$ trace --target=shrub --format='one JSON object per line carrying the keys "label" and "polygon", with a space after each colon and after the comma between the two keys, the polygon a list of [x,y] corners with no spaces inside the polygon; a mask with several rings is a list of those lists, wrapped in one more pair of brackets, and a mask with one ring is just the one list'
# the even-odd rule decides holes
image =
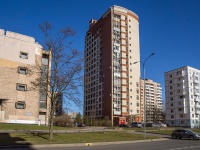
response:
{"label": "shrub", "polygon": [[54,125],[62,127],[66,127],[67,126],[72,127],[73,124],[71,119],[70,116],[69,116],[65,114],[64,115],[58,116],[57,115],[54,119]]}

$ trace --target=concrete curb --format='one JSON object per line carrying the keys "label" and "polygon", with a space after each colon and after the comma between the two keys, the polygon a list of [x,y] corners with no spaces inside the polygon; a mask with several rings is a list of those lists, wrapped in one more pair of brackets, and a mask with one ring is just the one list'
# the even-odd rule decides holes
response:
{"label": "concrete curb", "polygon": [[32,148],[39,148],[48,147],[46,148],[51,147],[73,147],[88,146],[93,146],[104,145],[121,144],[136,143],[149,142],[158,141],[169,140],[167,139],[164,138],[160,139],[153,139],[143,140],[127,141],[122,141],[110,142],[106,142],[90,143],[85,143],[69,144],[60,144],[44,145],[31,145]]}

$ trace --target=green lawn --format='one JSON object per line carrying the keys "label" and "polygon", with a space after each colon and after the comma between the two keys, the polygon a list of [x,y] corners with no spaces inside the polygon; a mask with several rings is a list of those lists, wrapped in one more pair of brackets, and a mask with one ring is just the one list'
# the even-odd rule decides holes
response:
{"label": "green lawn", "polygon": [[[49,136],[48,134],[40,133],[4,133],[0,134],[0,145],[22,144],[52,144],[77,143],[84,143],[103,142],[124,141],[140,140],[144,140],[144,136],[139,134],[134,134],[123,132],[114,131],[110,132],[105,132],[101,131],[103,132],[74,133],[54,134],[54,140],[52,141],[49,140]],[[0,124],[0,130],[48,130],[47,126],[30,125],[16,124]],[[54,127],[55,130],[61,130],[78,129],[76,128],[58,127]],[[147,139],[155,139],[160,137],[152,136],[147,136]]]}
{"label": "green lawn", "polygon": [[[140,140],[144,140],[144,136],[139,134],[134,134],[123,132],[118,132],[114,131],[112,132],[102,132],[82,133],[76,133],[58,134],[54,134],[54,140],[52,141],[51,142],[48,138],[48,134],[43,134],[37,133],[39,134],[23,133],[18,133],[4,134],[0,134],[0,145],[7,145],[24,143],[29,144],[57,144],[80,143],[85,143],[104,142],[124,141]],[[155,139],[160,137],[152,136],[147,136],[147,139]]]}

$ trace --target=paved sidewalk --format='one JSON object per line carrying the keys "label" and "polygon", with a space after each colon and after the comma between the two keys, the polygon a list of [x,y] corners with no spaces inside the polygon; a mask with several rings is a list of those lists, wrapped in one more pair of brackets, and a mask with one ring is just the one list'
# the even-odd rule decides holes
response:
{"label": "paved sidewalk", "polygon": [[[94,128],[88,127],[89,128],[82,127],[84,128],[77,128],[65,130],[55,130],[52,132],[57,133],[78,133],[91,132],[95,132],[110,131],[124,131],[123,129],[119,128],[115,128],[111,129],[103,127]],[[0,134],[3,133],[49,133],[49,130],[0,130]]]}

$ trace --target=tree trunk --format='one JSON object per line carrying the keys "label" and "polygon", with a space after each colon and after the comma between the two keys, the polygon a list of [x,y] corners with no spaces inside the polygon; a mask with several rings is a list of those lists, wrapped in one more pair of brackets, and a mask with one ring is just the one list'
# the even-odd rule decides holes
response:
{"label": "tree trunk", "polygon": [[53,140],[53,111],[52,109],[50,113],[50,117],[49,124],[50,122],[49,127],[49,139],[52,140]]}

